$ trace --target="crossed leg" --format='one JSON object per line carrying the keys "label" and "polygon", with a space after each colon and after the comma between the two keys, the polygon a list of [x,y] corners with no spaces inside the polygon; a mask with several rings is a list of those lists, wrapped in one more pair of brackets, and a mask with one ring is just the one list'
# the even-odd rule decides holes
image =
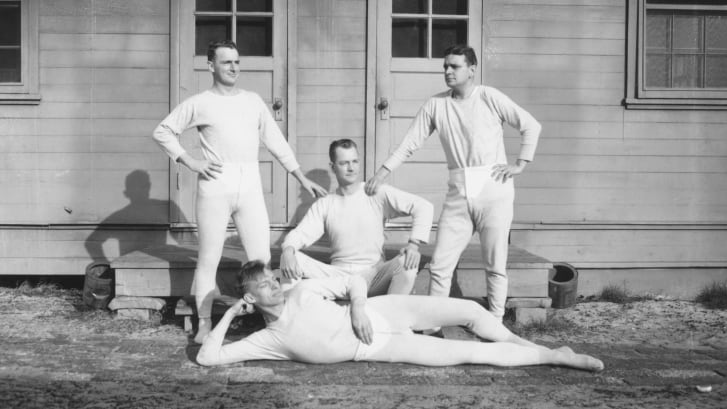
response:
{"label": "crossed leg", "polygon": [[511,332],[493,315],[473,301],[449,298],[418,296],[402,296],[390,295],[373,298],[368,301],[369,306],[385,317],[393,328],[417,330],[441,326],[463,325],[467,327],[480,337],[494,342],[488,343],[469,341],[441,339],[424,335],[414,334],[408,331],[392,334],[390,340],[381,348],[373,352],[367,359],[374,361],[401,362],[432,366],[457,365],[467,363],[504,366],[543,365],[562,365],[587,370],[598,371],[603,369],[603,362],[588,355],[576,354],[568,348],[549,349],[521,338]]}

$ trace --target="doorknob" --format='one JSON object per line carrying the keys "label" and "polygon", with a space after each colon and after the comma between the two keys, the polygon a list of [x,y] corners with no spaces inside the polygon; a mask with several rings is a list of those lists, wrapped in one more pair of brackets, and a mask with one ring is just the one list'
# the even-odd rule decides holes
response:
{"label": "doorknob", "polygon": [[276,121],[282,121],[283,119],[283,111],[282,113],[283,103],[282,98],[274,98],[274,102],[273,103],[272,108],[274,112],[274,117]]}
{"label": "doorknob", "polygon": [[272,108],[276,111],[280,110],[283,106],[283,103],[281,98],[275,98],[274,101]]}
{"label": "doorknob", "polygon": [[389,105],[387,98],[382,97],[377,105],[377,109],[382,110],[388,109]]}
{"label": "doorknob", "polygon": [[380,119],[383,120],[388,120],[389,118],[389,103],[387,98],[383,97],[381,97],[376,105],[376,110],[377,108],[380,112]]}

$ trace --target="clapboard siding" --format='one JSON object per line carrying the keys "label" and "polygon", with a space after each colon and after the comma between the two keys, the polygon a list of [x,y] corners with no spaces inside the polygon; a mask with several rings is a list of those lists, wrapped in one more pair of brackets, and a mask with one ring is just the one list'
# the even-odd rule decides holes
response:
{"label": "clapboard siding", "polygon": [[[534,161],[517,181],[515,222],[536,222],[540,228],[516,227],[512,236],[513,243],[552,260],[569,261],[581,267],[619,266],[623,267],[724,265],[727,260],[721,245],[726,237],[725,229],[709,230],[688,227],[676,232],[648,227],[671,223],[686,225],[693,223],[723,225],[727,211],[727,118],[723,111],[668,110],[625,110],[621,104],[624,97],[626,40],[625,32],[626,2],[617,0],[588,1],[550,0],[535,2],[525,0],[485,1],[486,39],[483,67],[485,82],[503,91],[528,110],[543,124],[543,130]],[[626,225],[617,231],[583,227],[596,223],[630,223],[648,226],[636,229]],[[519,148],[519,135],[509,128],[506,132],[506,146],[513,159]],[[436,157],[431,150],[418,158],[425,162]],[[398,107],[408,114],[413,107]],[[552,225],[562,225],[558,230],[550,231]]]}
{"label": "clapboard siding", "polygon": [[[125,178],[134,171],[145,172],[150,179],[149,195],[168,205],[168,162],[150,140],[149,135],[158,120],[169,110],[169,2],[162,0],[147,1],[79,0],[41,0],[39,10],[39,78],[42,100],[39,106],[7,106],[0,110],[0,131],[2,151],[0,155],[0,178],[4,192],[0,200],[0,224],[50,224],[99,223],[129,203]],[[140,213],[138,219],[127,218],[126,223],[168,223],[166,212],[153,212],[155,221]],[[31,252],[42,252],[43,244],[28,247]]]}
{"label": "clapboard siding", "polygon": [[[328,187],[332,185],[328,167],[328,146],[333,139],[350,138],[360,145],[360,153],[364,153],[366,77],[366,1],[305,0],[297,2],[297,34],[296,38],[297,76],[296,95],[297,99],[296,150],[300,164],[320,183]],[[310,203],[300,203],[294,218],[298,218]]]}

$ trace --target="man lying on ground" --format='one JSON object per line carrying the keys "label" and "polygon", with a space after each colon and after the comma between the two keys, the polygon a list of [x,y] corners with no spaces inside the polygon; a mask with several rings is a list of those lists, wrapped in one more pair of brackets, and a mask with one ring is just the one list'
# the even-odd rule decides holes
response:
{"label": "man lying on ground", "polygon": [[[577,354],[567,347],[552,349],[529,342],[512,333],[489,312],[473,301],[452,298],[400,295],[386,295],[367,299],[367,284],[361,276],[353,275],[344,278],[314,279],[304,280],[285,293],[271,271],[262,262],[252,261],[245,264],[240,272],[238,284],[243,298],[226,311],[218,324],[205,339],[197,357],[197,363],[207,366],[262,359],[289,360],[311,363],[333,363],[352,360],[398,362],[432,366],[455,365],[469,363],[502,366],[547,365],[559,365],[599,372],[604,366],[600,360],[587,355]],[[225,333],[234,317],[250,313],[253,308],[261,312],[265,320],[267,327],[238,341],[223,345]],[[480,337],[495,342],[484,342],[444,339],[413,333],[413,330],[456,325],[465,326]],[[349,299],[349,304],[337,304],[333,299]]]}

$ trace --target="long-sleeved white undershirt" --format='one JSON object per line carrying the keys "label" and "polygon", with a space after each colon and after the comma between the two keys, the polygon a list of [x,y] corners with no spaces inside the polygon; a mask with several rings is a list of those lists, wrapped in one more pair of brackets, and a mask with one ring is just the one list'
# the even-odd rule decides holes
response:
{"label": "long-sleeved white undershirt", "polygon": [[367,196],[361,182],[354,194],[344,195],[337,192],[317,200],[311,207],[297,227],[288,234],[283,243],[283,248],[290,246],[298,250],[309,246],[327,233],[331,243],[331,265],[350,264],[371,266],[383,259],[384,225],[387,219],[412,215],[411,238],[424,242],[428,242],[433,216],[433,207],[431,203],[420,197],[400,190],[388,185],[383,185],[374,196]]}
{"label": "long-sleeved white undershirt", "polygon": [[520,107],[504,94],[495,88],[478,85],[469,96],[461,100],[453,100],[451,91],[444,92],[431,97],[422,107],[411,124],[401,144],[382,165],[392,171],[400,165],[420,147],[433,132],[437,131],[446,157],[448,168],[453,169],[489,165],[507,162],[504,145],[502,124],[506,123],[520,131],[522,138],[518,158],[532,161],[541,129],[541,125],[526,111]]}
{"label": "long-sleeved white undershirt", "polygon": [[206,159],[222,162],[243,163],[257,163],[260,141],[289,172],[298,169],[299,165],[293,152],[262,99],[255,93],[243,90],[235,95],[220,95],[208,90],[190,97],[180,104],[154,129],[153,138],[167,155],[176,161],[186,151],[177,138],[181,133],[196,126],[199,134],[203,154]]}
{"label": "long-sleeved white undershirt", "polygon": [[[252,360],[268,359],[277,360],[290,360],[315,363],[331,363],[352,360],[361,342],[356,336],[352,328],[350,305],[337,303],[332,300],[347,299],[350,295],[350,280],[358,278],[353,275],[349,278],[313,279],[304,280],[286,293],[285,304],[278,319],[260,330],[238,341],[223,346],[224,333],[217,334],[213,331],[200,352],[204,357],[201,363],[209,365],[217,365]],[[384,319],[375,311],[365,307],[374,331],[387,327]]]}

